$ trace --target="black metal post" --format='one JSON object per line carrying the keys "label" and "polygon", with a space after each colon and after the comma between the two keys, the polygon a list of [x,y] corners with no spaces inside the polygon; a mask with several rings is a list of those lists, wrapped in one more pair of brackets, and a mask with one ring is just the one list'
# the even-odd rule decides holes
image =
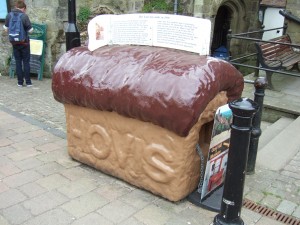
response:
{"label": "black metal post", "polygon": [[76,23],[76,0],[68,0],[68,25],[66,33],[65,31],[66,39],[66,49],[67,51],[75,47],[77,47],[81,45],[80,38],[80,34],[77,28]]}
{"label": "black metal post", "polygon": [[229,106],[233,114],[233,122],[231,126],[231,132],[230,145],[229,149],[227,167],[221,206],[220,213],[214,217],[213,225],[244,225],[244,223],[240,216],[242,205],[245,174],[251,130],[253,114],[258,111],[258,105],[253,101],[247,98],[242,98],[229,104]]}
{"label": "black metal post", "polygon": [[[254,65],[258,68],[259,68],[260,64],[258,55],[256,52],[256,65]],[[259,69],[256,69],[254,75],[255,77],[259,77]]]}
{"label": "black metal post", "polygon": [[174,14],[177,15],[178,13],[178,0],[174,0]]}
{"label": "black metal post", "polygon": [[[259,56],[257,52],[256,53],[256,67],[260,67]],[[265,29],[264,31],[265,25],[262,24],[261,27],[260,31],[262,31],[261,34],[261,40],[263,35],[264,35]],[[259,77],[259,69],[256,69],[254,75],[255,77]]]}
{"label": "black metal post", "polygon": [[261,135],[261,129],[260,127],[262,114],[263,106],[263,102],[265,94],[265,90],[268,84],[266,78],[262,77],[255,79],[254,85],[255,89],[254,98],[254,102],[258,104],[259,108],[258,112],[254,115],[252,122],[252,130],[250,140],[249,151],[248,155],[247,170],[247,174],[254,174],[255,172],[255,165],[256,161],[259,138]]}
{"label": "black metal post", "polygon": [[228,59],[230,62],[231,58],[231,39],[232,31],[233,30],[229,29],[227,35],[227,40],[226,47],[228,51],[229,55]]}
{"label": "black metal post", "polygon": [[283,35],[285,35],[288,27],[288,23],[286,22],[285,21],[283,31]]}

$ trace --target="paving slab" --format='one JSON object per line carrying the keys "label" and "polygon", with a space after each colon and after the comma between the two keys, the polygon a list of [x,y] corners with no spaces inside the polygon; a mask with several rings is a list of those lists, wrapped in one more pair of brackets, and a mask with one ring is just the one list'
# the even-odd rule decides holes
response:
{"label": "paving slab", "polygon": [[285,200],[283,200],[277,208],[278,211],[286,214],[291,215],[295,210],[297,206],[298,205],[293,202]]}
{"label": "paving slab", "polygon": [[277,221],[276,221],[271,218],[266,217],[262,217],[256,224],[257,225],[272,225],[270,224],[275,225],[283,225],[284,223]]}

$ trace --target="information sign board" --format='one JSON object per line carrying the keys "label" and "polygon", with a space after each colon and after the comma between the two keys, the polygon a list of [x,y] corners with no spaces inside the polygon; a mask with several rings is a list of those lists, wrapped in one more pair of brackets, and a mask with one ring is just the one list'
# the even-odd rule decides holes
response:
{"label": "information sign board", "polygon": [[210,38],[211,30],[211,23],[209,20],[200,18],[177,15],[165,14],[132,14],[110,15],[101,15],[97,16],[90,21],[88,25],[88,29],[89,41],[88,48],[92,51],[98,48],[106,45],[115,44],[123,45],[127,44],[138,45],[145,45],[171,48],[198,53],[201,55],[209,55]]}

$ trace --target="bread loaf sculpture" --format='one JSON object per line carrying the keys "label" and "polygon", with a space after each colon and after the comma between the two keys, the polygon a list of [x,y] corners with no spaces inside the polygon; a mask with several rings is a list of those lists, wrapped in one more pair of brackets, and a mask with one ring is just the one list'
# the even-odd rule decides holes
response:
{"label": "bread loaf sculpture", "polygon": [[214,58],[172,49],[156,47],[123,45],[124,46],[112,45],[100,48],[94,51],[90,51],[85,47],[74,48],[67,52],[60,58],[55,67],[52,79],[52,88],[55,99],[64,104],[66,113],[68,150],[70,156],[101,171],[124,180],[134,185],[152,192],[172,201],[177,201],[185,197],[195,189],[199,181],[200,171],[200,158],[196,150],[197,142],[205,155],[208,150],[210,139],[212,123],[216,108],[240,97],[243,89],[243,78],[240,72],[227,62]]}

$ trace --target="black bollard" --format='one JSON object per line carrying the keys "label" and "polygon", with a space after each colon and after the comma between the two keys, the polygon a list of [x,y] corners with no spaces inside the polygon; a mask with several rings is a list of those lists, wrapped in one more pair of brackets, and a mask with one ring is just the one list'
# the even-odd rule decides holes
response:
{"label": "black bollard", "polygon": [[259,108],[258,112],[254,115],[252,122],[252,130],[250,140],[249,150],[248,157],[247,168],[246,172],[250,175],[255,173],[255,166],[257,154],[259,139],[261,135],[261,129],[260,127],[262,114],[264,95],[265,97],[265,88],[266,88],[268,84],[266,78],[262,77],[256,79],[254,84],[255,88],[254,98],[254,102],[258,104]]}
{"label": "black bollard", "polygon": [[68,25],[66,33],[65,31],[66,39],[66,49],[67,51],[75,47],[79,47],[81,45],[80,38],[80,34],[77,28],[76,23],[76,0],[68,0]]}
{"label": "black bollard", "polygon": [[258,109],[258,105],[252,100],[246,98],[242,98],[229,104],[229,106],[233,114],[233,122],[231,126],[231,135],[226,174],[222,199],[220,213],[214,217],[213,225],[243,225],[244,223],[240,216],[242,205],[245,174],[251,130],[252,119],[254,114]]}

